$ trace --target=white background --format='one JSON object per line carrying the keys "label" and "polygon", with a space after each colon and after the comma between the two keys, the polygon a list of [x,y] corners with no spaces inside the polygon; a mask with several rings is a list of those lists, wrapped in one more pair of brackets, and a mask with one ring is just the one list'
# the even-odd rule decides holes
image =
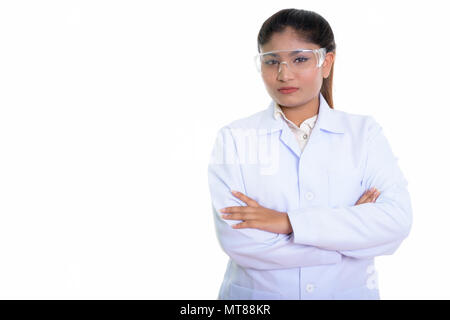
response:
{"label": "white background", "polygon": [[411,234],[393,256],[376,257],[381,299],[450,299],[450,270],[449,248],[450,234],[448,147],[449,99],[448,32],[450,26],[444,1],[137,1],[0,1],[0,299],[216,299],[228,259],[216,240],[207,181],[207,164],[217,130],[229,122],[265,109],[271,101],[253,64],[259,28],[268,17],[285,7],[312,10],[324,16],[333,28],[337,45],[334,85],[335,108],[354,113],[371,115],[382,125],[407,179],[413,203],[414,222]]}

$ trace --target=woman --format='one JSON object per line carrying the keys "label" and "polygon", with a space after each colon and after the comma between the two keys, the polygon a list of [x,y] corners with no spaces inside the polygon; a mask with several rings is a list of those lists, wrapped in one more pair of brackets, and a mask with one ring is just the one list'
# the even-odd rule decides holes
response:
{"label": "woman", "polygon": [[372,117],[339,111],[333,108],[332,89],[333,66],[335,55],[334,35],[327,21],[315,12],[287,8],[278,12],[264,22],[258,36],[257,66],[272,101],[268,108],[245,118],[234,121],[219,130],[208,169],[208,176],[217,236],[222,248],[230,257],[218,299],[379,299],[374,256],[393,254],[411,230],[412,210],[406,181],[381,127]]}

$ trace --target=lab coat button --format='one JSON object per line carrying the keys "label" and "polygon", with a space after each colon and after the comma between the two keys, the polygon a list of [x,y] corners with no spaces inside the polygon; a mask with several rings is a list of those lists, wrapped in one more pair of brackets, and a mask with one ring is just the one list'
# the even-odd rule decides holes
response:
{"label": "lab coat button", "polygon": [[312,200],[314,198],[314,194],[311,192],[306,192],[305,196],[307,200]]}
{"label": "lab coat button", "polygon": [[307,139],[308,135],[307,137],[307,134],[304,134],[303,137],[303,139]]}
{"label": "lab coat button", "polygon": [[306,291],[310,293],[314,291],[314,285],[312,284],[307,284],[306,287]]}

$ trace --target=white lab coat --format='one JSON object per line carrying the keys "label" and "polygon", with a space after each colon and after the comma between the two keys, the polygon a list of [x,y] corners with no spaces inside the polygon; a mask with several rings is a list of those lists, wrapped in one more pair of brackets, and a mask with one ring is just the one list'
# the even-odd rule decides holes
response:
{"label": "white lab coat", "polygon": [[[274,101],[264,110],[245,118],[234,121],[219,130],[208,167],[208,178],[217,237],[222,248],[230,258],[219,294],[218,299],[379,299],[377,273],[374,263],[374,256],[393,254],[412,228],[412,208],[407,183],[380,125],[372,117],[331,109],[320,93],[319,115],[303,153],[285,120],[273,118]],[[230,190],[237,190],[252,198],[265,207],[287,213],[294,231],[290,235],[278,234],[256,229],[234,229],[230,226],[241,221],[221,219],[220,208],[231,206],[245,206],[246,204],[231,194]],[[354,206],[361,195],[371,187],[376,187],[381,193],[376,202]]]}

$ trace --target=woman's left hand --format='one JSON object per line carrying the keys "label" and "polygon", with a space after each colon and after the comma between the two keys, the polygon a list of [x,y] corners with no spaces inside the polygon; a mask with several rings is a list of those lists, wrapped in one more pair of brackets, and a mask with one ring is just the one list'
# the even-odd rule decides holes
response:
{"label": "woman's left hand", "polygon": [[244,220],[240,223],[233,225],[233,228],[237,229],[246,228],[253,228],[281,234],[288,234],[293,232],[287,212],[281,212],[260,206],[256,201],[239,192],[232,192],[232,194],[247,204],[249,206],[235,206],[222,208],[219,212],[226,213],[222,215],[222,219],[233,220]]}

